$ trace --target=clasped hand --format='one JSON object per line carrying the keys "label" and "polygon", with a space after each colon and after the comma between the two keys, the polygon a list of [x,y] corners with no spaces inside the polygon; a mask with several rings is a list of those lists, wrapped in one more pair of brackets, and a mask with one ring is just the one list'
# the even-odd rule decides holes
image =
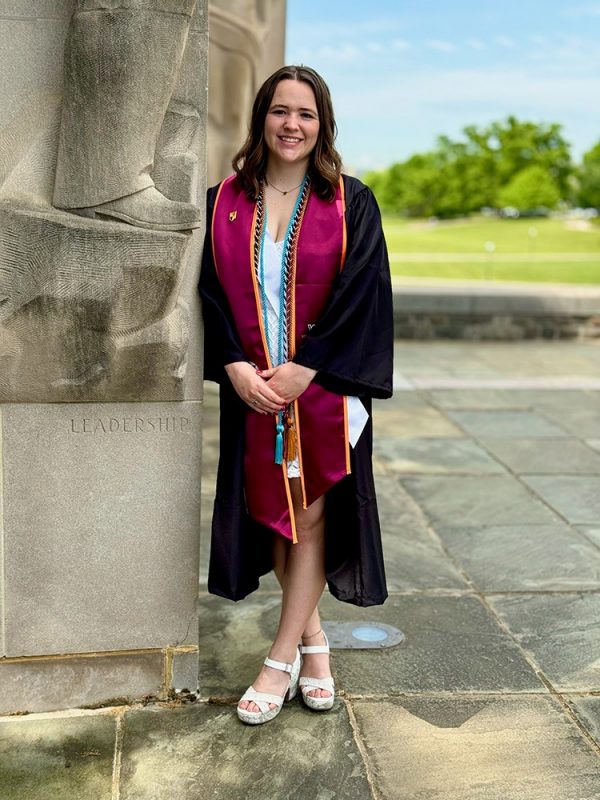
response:
{"label": "clasped hand", "polygon": [[232,362],[224,367],[235,390],[242,400],[258,413],[267,414],[275,413],[284,408],[302,394],[309,385],[317,371],[292,362],[288,362],[279,366],[264,371],[256,370],[249,362]]}

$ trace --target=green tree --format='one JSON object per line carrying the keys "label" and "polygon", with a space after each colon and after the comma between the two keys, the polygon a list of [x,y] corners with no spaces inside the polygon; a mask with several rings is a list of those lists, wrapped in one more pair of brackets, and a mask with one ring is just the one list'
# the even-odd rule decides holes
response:
{"label": "green tree", "polygon": [[582,161],[582,165],[579,172],[579,184],[578,201],[581,206],[586,207],[593,207],[600,210],[600,140],[597,144],[584,154]]}
{"label": "green tree", "polygon": [[439,193],[439,179],[437,166],[431,154],[426,153],[414,155],[405,162],[395,164],[385,171],[365,175],[364,180],[372,188],[383,210],[395,213],[402,213],[412,216],[430,216],[435,213],[435,202]]}
{"label": "green tree", "polygon": [[541,208],[554,209],[561,198],[558,188],[554,179],[542,166],[534,164],[526,167],[512,177],[508,184],[501,189],[498,195],[498,200],[502,206],[512,206],[521,211],[533,210]]}
{"label": "green tree", "polygon": [[395,164],[387,170],[369,175],[369,181],[382,207],[386,210],[413,216],[434,215],[442,217],[450,217],[472,213],[485,206],[498,207],[505,204],[500,202],[499,191],[528,167],[537,166],[544,172],[564,200],[572,195],[571,180],[574,171],[571,161],[569,145],[561,134],[561,126],[555,123],[543,124],[517,120],[513,115],[502,121],[493,122],[486,127],[466,126],[460,141],[454,141],[446,136],[439,136],[433,151],[414,155],[404,162]]}
{"label": "green tree", "polygon": [[570,147],[561,134],[561,125],[556,123],[546,124],[538,124],[531,122],[521,122],[511,115],[505,123],[493,122],[487,130],[489,144],[495,146],[497,154],[496,167],[499,187],[505,185],[519,172],[531,165],[537,165],[545,169],[554,181],[562,197],[566,196],[569,190],[568,180],[573,170],[570,154]]}

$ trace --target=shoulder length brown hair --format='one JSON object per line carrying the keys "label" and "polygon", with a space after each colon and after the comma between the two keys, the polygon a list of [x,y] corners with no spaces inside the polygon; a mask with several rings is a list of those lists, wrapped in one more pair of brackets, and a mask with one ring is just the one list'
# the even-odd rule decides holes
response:
{"label": "shoulder length brown hair", "polygon": [[320,125],[316,144],[310,155],[309,170],[313,189],[320,198],[333,201],[339,180],[341,169],[341,158],[334,145],[337,131],[330,92],[325,82],[315,70],[304,66],[285,66],[276,71],[263,83],[256,96],[253,106],[249,132],[246,141],[232,161],[232,166],[248,198],[253,200],[257,198],[261,181],[265,177],[268,153],[264,138],[265,121],[276,87],[280,81],[289,79],[306,82],[312,89],[315,97]]}

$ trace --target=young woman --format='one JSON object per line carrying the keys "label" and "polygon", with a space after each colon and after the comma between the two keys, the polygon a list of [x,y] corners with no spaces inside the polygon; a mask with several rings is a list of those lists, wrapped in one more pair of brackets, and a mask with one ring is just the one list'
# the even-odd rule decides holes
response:
{"label": "young woman", "polygon": [[316,711],[331,708],[334,698],[327,639],[321,627],[317,604],[326,584],[337,599],[363,606],[383,603],[387,595],[372,469],[371,399],[391,397],[393,333],[392,300],[388,261],[378,208],[370,190],[356,179],[341,174],[341,159],[334,146],[336,129],[329,90],[313,69],[291,66],[280,69],[263,84],[255,99],[248,138],[233,162],[235,174],[208,192],[208,229],[200,281],[205,327],[205,378],[220,382],[220,456],[212,528],[208,591],[237,601],[258,588],[260,576],[273,569],[282,588],[281,616],[275,639],[261,672],[238,704],[238,716],[251,725],[271,720],[300,687],[304,703]]}

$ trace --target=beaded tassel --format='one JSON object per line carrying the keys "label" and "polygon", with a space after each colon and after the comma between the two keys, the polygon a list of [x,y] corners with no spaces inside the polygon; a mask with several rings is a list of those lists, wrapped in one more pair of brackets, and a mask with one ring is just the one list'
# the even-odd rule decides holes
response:
{"label": "beaded tassel", "polygon": [[275,464],[281,465],[283,461],[283,432],[284,434],[283,415],[280,411],[277,416],[275,448]]}

